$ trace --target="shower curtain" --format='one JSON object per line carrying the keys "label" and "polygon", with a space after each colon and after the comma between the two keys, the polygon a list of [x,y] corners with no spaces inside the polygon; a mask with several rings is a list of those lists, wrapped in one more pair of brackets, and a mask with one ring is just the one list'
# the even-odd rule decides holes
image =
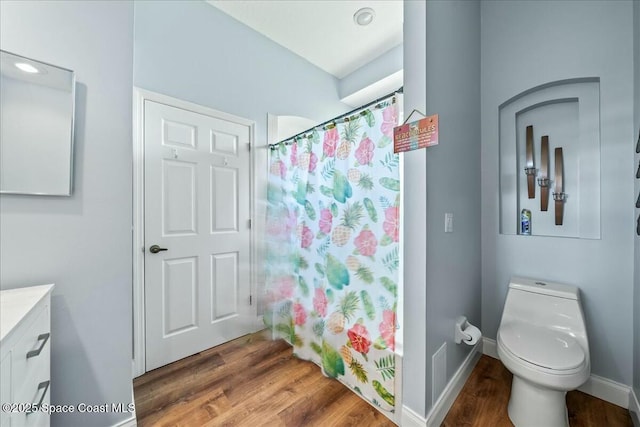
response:
{"label": "shower curtain", "polygon": [[354,115],[340,119],[271,149],[268,189],[266,258],[266,298],[265,323],[293,346],[295,355],[319,364],[325,375],[338,379],[381,409],[395,412],[395,335],[397,331],[396,311],[399,258],[399,182],[398,155],[393,153],[393,128],[398,123],[398,112],[394,97]]}

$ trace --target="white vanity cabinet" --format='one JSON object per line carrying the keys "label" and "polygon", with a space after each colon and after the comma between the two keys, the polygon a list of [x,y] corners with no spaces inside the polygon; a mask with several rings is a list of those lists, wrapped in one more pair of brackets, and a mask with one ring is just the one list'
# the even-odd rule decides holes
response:
{"label": "white vanity cabinet", "polygon": [[0,291],[0,403],[2,407],[0,411],[0,426],[5,427],[39,426],[49,426],[49,414],[42,411],[31,412],[34,406],[50,404],[50,330],[51,294],[54,284]]}

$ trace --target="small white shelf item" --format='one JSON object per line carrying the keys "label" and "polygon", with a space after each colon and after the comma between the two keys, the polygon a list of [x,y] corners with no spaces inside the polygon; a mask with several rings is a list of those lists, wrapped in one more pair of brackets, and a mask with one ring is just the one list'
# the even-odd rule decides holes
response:
{"label": "small white shelf item", "polygon": [[0,291],[0,399],[3,409],[0,413],[0,425],[10,427],[35,426],[49,426],[49,415],[42,411],[32,411],[39,405],[50,404],[50,330],[51,294],[54,284],[44,285]]}

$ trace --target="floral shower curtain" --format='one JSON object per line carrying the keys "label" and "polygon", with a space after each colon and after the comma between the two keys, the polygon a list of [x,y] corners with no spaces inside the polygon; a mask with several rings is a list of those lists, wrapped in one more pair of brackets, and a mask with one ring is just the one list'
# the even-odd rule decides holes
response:
{"label": "floral shower curtain", "polygon": [[393,129],[399,120],[395,97],[352,116],[336,120],[333,124],[317,129],[286,144],[280,144],[271,150],[268,190],[266,275],[268,307],[265,312],[265,321],[277,335],[292,344],[296,356],[313,361],[321,366],[325,375],[338,379],[383,410],[395,412],[395,335],[397,330],[396,313],[399,258],[399,180],[398,157],[393,151]]}

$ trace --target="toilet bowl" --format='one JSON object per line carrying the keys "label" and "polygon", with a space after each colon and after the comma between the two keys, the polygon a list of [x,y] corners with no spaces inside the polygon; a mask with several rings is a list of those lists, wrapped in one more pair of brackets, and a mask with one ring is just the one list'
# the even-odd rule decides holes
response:
{"label": "toilet bowl", "polygon": [[508,408],[509,417],[516,427],[568,427],[566,392],[577,388],[590,377],[590,362],[588,341],[578,288],[568,285],[515,277],[511,279],[497,336],[497,351],[502,362],[513,375],[512,387]]}

